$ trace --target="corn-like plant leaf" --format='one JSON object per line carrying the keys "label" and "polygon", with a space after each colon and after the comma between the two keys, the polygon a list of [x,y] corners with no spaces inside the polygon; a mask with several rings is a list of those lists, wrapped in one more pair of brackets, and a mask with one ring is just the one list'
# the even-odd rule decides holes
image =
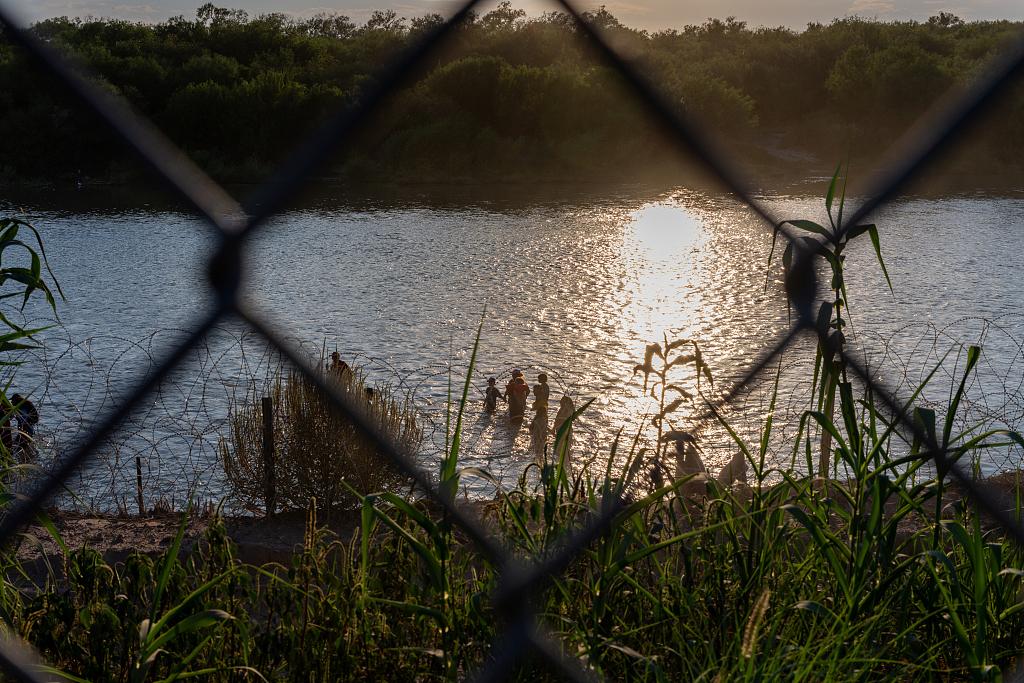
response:
{"label": "corn-like plant leaf", "polygon": [[46,530],[49,535],[57,544],[65,556],[68,556],[70,552],[68,547],[53,521],[44,511],[41,510],[36,513],[36,519]]}
{"label": "corn-like plant leaf", "polygon": [[685,403],[684,399],[680,398],[672,401],[664,407],[664,409],[658,413],[656,417],[663,420],[668,415],[674,412]]}
{"label": "corn-like plant leaf", "polygon": [[831,235],[829,230],[817,223],[809,220],[797,219],[788,219],[781,222],[780,225],[785,224],[789,224],[800,229],[827,237]]}
{"label": "corn-like plant leaf", "polygon": [[692,399],[692,394],[686,390],[679,386],[675,384],[671,384],[666,387],[666,391],[675,391],[679,393],[682,397],[688,399]]}
{"label": "corn-like plant leaf", "polygon": [[181,635],[203,630],[227,620],[234,619],[231,615],[221,609],[209,609],[189,616],[170,627],[165,633],[149,643],[147,649],[161,649],[171,641]]}
{"label": "corn-like plant leaf", "polygon": [[621,652],[626,655],[635,659],[646,661],[648,658],[634,649],[627,646],[615,643],[608,643],[607,647]]}
{"label": "corn-like plant leaf", "polygon": [[71,683],[93,683],[87,679],[81,678],[61,670],[49,665],[37,664],[32,667],[34,671],[46,675],[48,680]]}
{"label": "corn-like plant leaf", "polygon": [[151,621],[155,620],[156,613],[159,608],[162,596],[167,585],[172,567],[177,561],[185,531],[188,524],[188,512],[182,515],[178,529],[166,556],[157,582],[153,600]]}
{"label": "corn-like plant leaf", "polygon": [[453,498],[458,487],[458,460],[460,452],[464,414],[468,404],[472,377],[475,367],[483,325],[486,315],[485,307],[477,330],[457,414],[456,424],[449,449],[442,460],[440,476],[440,494],[450,499]]}
{"label": "corn-like plant leaf", "polygon": [[914,432],[911,447],[911,452],[915,454],[920,453],[922,448],[925,444],[925,438],[937,444],[936,427],[936,414],[934,409],[917,406],[913,412],[913,419],[918,428]]}
{"label": "corn-like plant leaf", "polygon": [[437,525],[425,514],[403,498],[390,492],[382,492],[377,494],[381,499],[386,501],[413,521],[425,531],[430,537],[437,533],[438,529]]}
{"label": "corn-like plant leaf", "polygon": [[[835,192],[838,178],[841,170],[841,164],[838,164],[829,184],[826,194],[825,200],[827,212],[831,221],[832,219],[832,208],[835,196]],[[835,224],[833,220],[833,225]]]}
{"label": "corn-like plant leaf", "polygon": [[[970,666],[975,669],[979,664],[968,632],[964,625],[959,613],[960,599],[950,591],[950,586],[956,586],[959,593],[955,567],[946,554],[936,550],[929,551],[924,554],[937,562],[925,563],[932,575],[934,583],[945,604],[948,621],[953,628],[953,632]],[[942,579],[938,574],[935,563],[941,563],[946,569],[946,580]]]}
{"label": "corn-like plant leaf", "polygon": [[868,233],[874,249],[876,256],[891,293],[893,291],[892,283],[882,256],[881,252],[879,235],[877,229],[873,224],[868,227]]}
{"label": "corn-like plant leaf", "polygon": [[977,363],[980,358],[981,348],[975,345],[969,345],[967,352],[967,362],[957,389],[946,413],[941,448],[947,448],[950,444],[949,440],[951,432],[953,428],[953,422],[960,403],[966,390],[966,384],[968,379]]}
{"label": "corn-like plant leaf", "polygon": [[815,421],[833,437],[841,449],[849,451],[849,446],[831,419],[828,418],[824,413],[817,411],[806,411],[805,416],[809,417]]}
{"label": "corn-like plant leaf", "polygon": [[673,341],[667,345],[666,349],[666,353],[674,350],[680,347],[688,344],[693,343],[691,339],[681,338]]}
{"label": "corn-like plant leaf", "polygon": [[691,363],[695,361],[697,357],[694,355],[681,355],[672,360],[666,367],[666,369],[670,369],[670,368]]}
{"label": "corn-like plant leaf", "polygon": [[160,637],[159,635],[171,620],[188,605],[212,589],[222,581],[235,573],[237,568],[231,567],[198,587],[171,609],[165,612],[161,618],[152,626],[147,635],[148,640]]}

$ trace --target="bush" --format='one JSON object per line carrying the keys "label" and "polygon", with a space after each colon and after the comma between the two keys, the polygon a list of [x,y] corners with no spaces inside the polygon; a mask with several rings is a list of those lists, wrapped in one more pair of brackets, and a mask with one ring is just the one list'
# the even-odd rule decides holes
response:
{"label": "bush", "polygon": [[[275,452],[275,511],[308,509],[310,499],[315,497],[318,509],[326,511],[357,508],[361,501],[351,490],[363,493],[399,490],[408,481],[389,465],[372,440],[363,435],[351,421],[334,410],[321,390],[297,370],[293,369],[275,379],[266,394],[272,399]],[[230,434],[219,442],[219,450],[227,479],[238,505],[251,511],[267,510],[266,464],[263,449],[262,401],[251,395],[241,404],[232,406],[229,416]],[[388,386],[369,387],[361,373],[348,370],[341,374],[323,369],[323,376],[358,405],[363,405],[381,430],[412,453],[418,448],[423,435],[408,399],[397,399]]]}

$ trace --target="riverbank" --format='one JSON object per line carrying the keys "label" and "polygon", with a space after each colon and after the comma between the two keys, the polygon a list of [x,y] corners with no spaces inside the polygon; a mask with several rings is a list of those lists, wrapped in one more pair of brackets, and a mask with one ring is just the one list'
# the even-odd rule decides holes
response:
{"label": "riverbank", "polygon": [[[168,550],[183,521],[182,513],[168,512],[139,516],[89,514],[51,509],[48,514],[67,549],[73,551],[89,548],[96,551],[108,564],[122,563],[133,553],[157,557]],[[222,518],[227,535],[236,548],[236,558],[245,564],[260,565],[273,562],[288,566],[295,555],[301,552],[308,528],[308,514],[304,511],[291,511],[269,517],[231,516]],[[39,522],[27,526],[16,551],[17,559],[37,575],[48,566],[59,567],[63,552],[48,528]],[[1013,512],[1013,501],[1024,500],[1024,470],[1017,470],[979,480],[982,486],[989,488],[1004,501],[1006,512]],[[346,546],[351,543],[360,525],[362,513],[354,511],[336,513],[328,519],[319,519],[317,528]],[[187,555],[208,531],[215,518],[212,509],[190,513],[185,524],[183,548]],[[943,517],[951,517],[973,504],[966,496],[964,488],[951,479],[943,492]],[[901,521],[900,536],[909,537],[934,520],[934,508],[925,505],[919,518],[908,517]],[[490,520],[496,505],[493,501],[462,500],[460,504],[477,519]],[[832,481],[828,497],[840,508],[849,507]],[[893,515],[901,501],[890,498],[885,513]],[[994,521],[985,517],[984,525],[987,530],[999,529]],[[748,498],[750,492],[733,491],[738,499]],[[849,496],[852,482],[839,483]],[[782,483],[765,490],[784,489],[789,485]]]}
{"label": "riverbank", "polygon": [[[719,193],[726,188],[702,166],[671,158],[634,167],[553,169],[549,168],[506,169],[492,166],[482,173],[477,168],[460,173],[411,172],[404,167],[386,168],[367,163],[350,164],[310,178],[296,206],[322,206],[326,200],[337,206],[358,207],[361,203],[402,200],[410,197],[429,198],[431,205],[450,205],[456,197],[461,204],[478,201],[538,199],[552,201],[576,199],[588,193],[598,196],[625,192],[655,194],[683,188]],[[129,167],[107,174],[86,176],[64,175],[30,176],[0,172],[0,201],[16,206],[45,197],[48,204],[103,197],[102,205],[190,210],[146,170]],[[888,167],[878,163],[879,157],[852,163],[848,158],[825,158],[805,150],[787,149],[768,139],[747,144],[740,155],[726,155],[731,167],[755,194],[800,194],[831,176],[837,162],[849,163],[856,176],[851,183],[850,196],[858,192],[858,183],[886,171]],[[904,196],[933,198],[963,195],[1024,196],[1024,170],[1020,165],[988,160],[983,163],[955,153],[933,165],[905,189]],[[238,199],[245,199],[276,171],[276,165],[234,167],[221,163],[210,165],[199,162],[199,166]]]}

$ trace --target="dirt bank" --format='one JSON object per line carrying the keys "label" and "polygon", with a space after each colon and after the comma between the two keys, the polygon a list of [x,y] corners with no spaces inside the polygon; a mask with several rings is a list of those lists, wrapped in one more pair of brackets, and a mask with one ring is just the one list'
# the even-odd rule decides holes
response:
{"label": "dirt bank", "polygon": [[[156,557],[170,546],[182,520],[180,514],[172,513],[143,517],[91,515],[50,510],[49,514],[68,549],[94,548],[110,563],[122,562],[133,550]],[[293,554],[302,547],[307,519],[305,512],[290,512],[269,518],[229,517],[225,519],[228,534],[237,546],[237,555],[242,562],[259,565],[271,562],[290,563]],[[48,563],[58,569],[61,565],[62,551],[49,532],[42,524],[32,524],[24,530],[16,549],[17,555],[31,575],[43,576]],[[1012,511],[1018,500],[1024,501],[1024,472],[1007,472],[981,482],[999,497],[998,507]],[[359,515],[357,511],[318,521],[318,527],[327,529],[343,542],[349,542],[359,525]],[[187,552],[206,531],[212,518],[209,514],[194,514],[187,520],[183,548]],[[970,504],[964,498],[964,492],[956,483],[949,482],[944,497],[945,514],[950,514],[957,504]],[[486,502],[467,503],[470,513],[481,517],[487,514],[490,504]],[[926,516],[934,508],[925,505]],[[928,521],[920,518],[917,524]]]}

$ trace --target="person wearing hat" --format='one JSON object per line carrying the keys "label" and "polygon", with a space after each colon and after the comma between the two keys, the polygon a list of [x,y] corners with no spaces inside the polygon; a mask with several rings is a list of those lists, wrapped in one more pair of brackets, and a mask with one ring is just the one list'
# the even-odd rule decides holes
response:
{"label": "person wearing hat", "polygon": [[530,392],[529,386],[526,382],[521,371],[515,368],[512,372],[512,378],[507,385],[503,398],[508,402],[510,417],[516,418],[524,415],[526,407],[527,397]]}

